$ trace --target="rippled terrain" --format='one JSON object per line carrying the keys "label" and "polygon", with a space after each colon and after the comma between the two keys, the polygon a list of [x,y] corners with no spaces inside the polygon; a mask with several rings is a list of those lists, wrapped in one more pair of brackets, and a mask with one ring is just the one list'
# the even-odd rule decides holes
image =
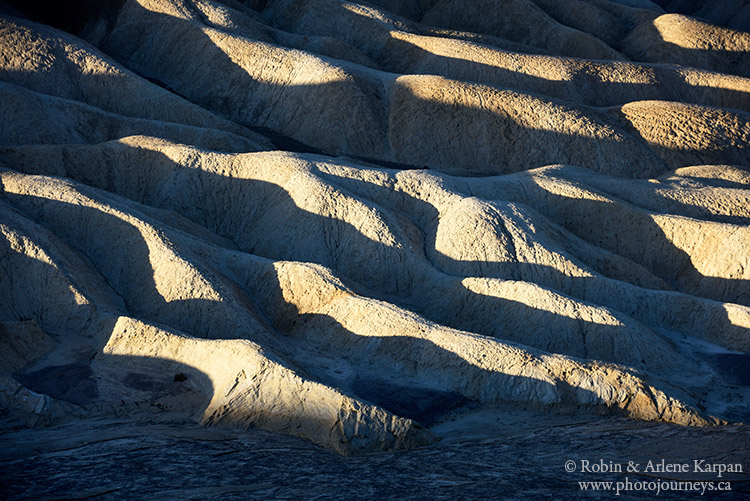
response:
{"label": "rippled terrain", "polygon": [[[12,496],[150,495],[308,497],[298,475],[328,475],[315,494],[332,495],[343,478],[360,494],[423,495],[407,481],[428,462],[423,480],[458,496],[492,496],[493,491],[533,493],[537,472],[540,494],[580,492],[562,463],[589,456],[627,463],[631,456],[693,460],[692,440],[713,460],[748,464],[750,371],[750,4],[589,0],[374,0],[360,3],[336,0],[80,0],[65,6],[39,2],[0,2],[0,432],[8,441],[0,452]],[[166,484],[126,484],[116,475],[96,488],[98,472],[142,455],[165,467]],[[205,457],[220,457],[211,488],[196,478],[181,486],[182,471]],[[242,481],[237,465],[259,461],[275,468]],[[378,483],[373,472],[390,469],[399,481]],[[49,491],[48,474],[62,481],[61,491]],[[151,479],[157,467],[133,473]]]}

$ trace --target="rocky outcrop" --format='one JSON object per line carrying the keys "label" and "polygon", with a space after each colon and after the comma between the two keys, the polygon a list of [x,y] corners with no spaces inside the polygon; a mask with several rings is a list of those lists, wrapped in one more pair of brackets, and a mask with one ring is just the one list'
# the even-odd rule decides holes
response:
{"label": "rocky outcrop", "polygon": [[[750,86],[742,70],[745,34],[665,13],[649,2],[568,1],[380,2],[128,0],[89,10],[73,34],[9,14],[0,20],[0,346],[0,405],[28,426],[44,426],[68,417],[166,411],[207,425],[252,426],[302,437],[340,453],[411,448],[441,438],[434,425],[446,416],[473,406],[518,406],[534,412],[608,414],[705,427],[737,418],[747,393],[736,368],[750,347],[750,234],[749,217]],[[670,35],[654,43],[647,25]],[[646,45],[655,47],[648,57],[636,55]],[[598,20],[583,26],[575,14]]]}

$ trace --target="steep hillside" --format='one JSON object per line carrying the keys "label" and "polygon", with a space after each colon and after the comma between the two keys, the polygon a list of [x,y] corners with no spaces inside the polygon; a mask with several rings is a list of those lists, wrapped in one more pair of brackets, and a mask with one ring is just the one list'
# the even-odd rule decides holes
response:
{"label": "steep hillside", "polygon": [[451,435],[445,421],[497,405],[543,415],[608,415],[694,426],[724,425],[749,418],[750,275],[750,34],[736,29],[742,12],[697,18],[666,12],[650,1],[566,0],[429,0],[353,2],[334,0],[128,0],[72,3],[65,17],[43,2],[1,4],[0,15],[0,409],[9,426],[45,426],[69,419],[148,412],[215,425],[265,429],[301,437],[343,454],[418,447]]}

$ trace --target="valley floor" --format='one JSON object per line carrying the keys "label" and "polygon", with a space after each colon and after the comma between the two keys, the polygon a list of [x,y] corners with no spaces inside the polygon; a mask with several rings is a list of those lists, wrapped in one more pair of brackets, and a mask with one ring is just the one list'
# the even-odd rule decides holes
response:
{"label": "valley floor", "polygon": [[[708,492],[700,497],[735,499],[750,494],[750,475],[724,474],[720,480],[713,474],[648,474],[565,472],[565,461],[572,460],[579,470],[582,462],[628,465],[629,460],[644,465],[647,461],[692,464],[696,458],[719,464],[750,463],[750,425],[692,429],[663,423],[647,423],[618,418],[560,417],[494,409],[479,411],[436,426],[433,431],[458,432],[432,446],[394,454],[376,453],[344,457],[298,438],[251,429],[208,428],[169,419],[156,420],[153,414],[128,419],[106,418],[73,421],[43,430],[6,430],[0,441],[1,498],[8,499],[86,499],[90,498],[193,499],[353,499],[382,498],[457,499],[612,498],[613,492],[581,492],[578,482],[645,482],[678,480],[729,481],[732,491],[719,494]],[[700,496],[700,492],[659,492],[658,498],[671,499]],[[619,495],[624,499],[654,498],[656,493],[632,492]]]}

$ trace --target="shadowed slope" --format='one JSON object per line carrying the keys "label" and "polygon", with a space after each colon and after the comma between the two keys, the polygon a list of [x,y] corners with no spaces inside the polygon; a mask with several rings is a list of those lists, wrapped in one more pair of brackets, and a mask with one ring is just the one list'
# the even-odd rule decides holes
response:
{"label": "shadowed slope", "polygon": [[[671,288],[651,274],[657,273],[680,287],[710,295],[732,294],[735,301],[745,300],[743,280],[735,280],[743,268],[735,257],[744,244],[726,248],[722,257],[699,246],[686,248],[691,255],[669,243],[693,232],[691,219],[654,215],[562,180],[544,177],[499,178],[475,184],[457,181],[454,189],[482,196],[486,202],[459,195],[433,177],[418,173],[395,176],[392,172],[363,169],[277,153],[237,156],[209,154],[154,142],[149,150],[134,150],[124,144],[90,148],[66,148],[62,155],[49,148],[21,150],[5,156],[14,168],[69,176],[144,202],[178,212],[235,242],[239,248],[276,259],[312,260],[334,268],[385,297],[397,297],[421,311],[433,311],[439,321],[501,337],[514,335],[512,325],[528,317],[528,305],[554,314],[556,307],[545,303],[556,295],[541,289],[495,282],[485,294],[519,301],[518,307],[503,310],[508,327],[496,326],[498,311],[463,315],[443,306],[454,293],[470,299],[474,294],[434,274],[434,265],[453,276],[482,276],[531,281],[594,303],[603,303],[656,326],[691,334],[695,332],[744,350],[747,336],[744,308],[699,301],[688,296],[658,293],[619,282],[624,279],[649,288]],[[654,228],[654,237],[642,260],[652,273],[630,261],[579,240],[525,207],[501,201],[505,197],[535,206],[596,244],[619,241],[636,243],[646,224]],[[574,355],[592,354],[593,344],[576,348],[562,337],[564,319],[558,320],[562,330],[552,337],[543,334],[546,317],[540,312],[537,317],[539,338],[518,338],[542,348],[553,345]],[[687,274],[675,283],[670,269],[679,270],[686,257],[702,268],[711,266],[727,279],[718,280],[714,289]],[[577,318],[588,318],[592,328],[608,331],[607,322],[619,323],[608,313],[581,305],[571,316],[569,339],[575,339],[580,328]],[[734,226],[715,223],[714,237],[704,223],[703,233],[714,242],[724,241],[723,232],[747,237]],[[604,351],[598,356],[621,362],[637,363],[627,350],[618,355]],[[576,217],[591,212],[583,201],[589,198],[601,220]],[[638,251],[623,247],[610,249],[633,259]],[[588,315],[607,317],[598,328]],[[633,220],[633,226],[616,226],[611,221]],[[619,233],[590,232],[593,225]],[[728,321],[726,306],[741,316]],[[491,304],[498,299],[476,297],[472,300]],[[693,314],[684,314],[685,305],[692,304]],[[430,193],[428,200],[419,200],[419,193]],[[334,173],[321,179],[317,171]],[[352,198],[349,190],[368,198]],[[397,213],[384,212],[383,207],[397,209]],[[144,140],[132,139],[143,147]]]}
{"label": "shadowed slope", "polygon": [[[321,267],[291,263],[273,263],[244,254],[209,246],[165,226],[156,234],[133,204],[53,178],[23,176],[6,170],[1,178],[10,203],[33,216],[83,255],[125,301],[125,308],[136,315],[190,330],[193,340],[162,333],[135,320],[120,319],[111,327],[112,333],[100,330],[112,317],[106,306],[91,304],[90,315],[98,321],[91,333],[99,340],[106,339],[102,361],[110,355],[144,356],[192,365],[198,363],[215,388],[198,387],[212,399],[203,417],[210,422],[256,423],[272,429],[286,430],[285,420],[301,419],[311,427],[293,432],[343,451],[379,446],[398,447],[400,439],[380,445],[382,418],[376,417],[374,441],[354,442],[350,446],[334,445],[349,433],[336,434],[336,439],[317,438],[319,424],[307,417],[307,407],[324,405],[328,410],[319,417],[325,421],[331,412],[348,425],[335,405],[331,408],[325,390],[295,390],[294,384],[279,383],[278,405],[289,410],[267,415],[265,401],[275,394],[273,380],[288,378],[274,369],[280,361],[268,348],[284,351],[303,367],[321,358],[336,354],[357,368],[358,377],[371,377],[363,360],[376,367],[390,366],[401,374],[396,381],[412,380],[460,392],[468,397],[486,402],[525,401],[532,405],[611,407],[634,417],[669,419],[687,423],[705,422],[696,412],[654,388],[642,389],[643,382],[616,367],[598,363],[582,363],[556,355],[549,355],[434,325],[407,311],[356,295]],[[244,294],[249,294],[275,327],[297,339],[302,332],[305,344],[281,346],[254,317]],[[73,232],[66,222],[77,213],[84,214],[85,228],[103,227],[121,243],[117,248],[103,247],[84,233]],[[219,401],[219,389],[231,384],[237,370],[232,359],[242,363],[247,374],[257,374],[248,388],[237,384]],[[220,338],[228,334],[250,341],[203,342],[201,338]],[[179,288],[165,288],[173,274],[184,276]],[[251,350],[258,350],[271,360],[252,362]],[[394,433],[400,438],[409,429],[410,422],[403,422]],[[153,277],[139,267],[146,262],[153,268]],[[67,315],[74,306],[58,308],[57,315]],[[296,403],[300,393],[311,401]],[[129,228],[137,229],[140,235],[128,236]],[[374,345],[364,338],[384,338]],[[240,396],[247,391],[256,395],[253,399]],[[45,316],[39,316],[42,328],[46,328]],[[212,366],[210,360],[215,356],[219,365]],[[347,387],[346,377],[337,385]],[[278,290],[268,289],[275,280]],[[114,269],[109,263],[123,263]]]}
{"label": "shadowed slope", "polygon": [[62,98],[80,101],[109,112],[129,117],[171,122],[198,127],[218,129],[248,138],[258,150],[270,146],[261,137],[234,123],[224,120],[133,74],[81,40],[49,27],[19,20],[0,19],[0,45],[4,56],[0,68],[0,79],[26,88],[32,91]]}
{"label": "shadowed slope", "polygon": [[[644,140],[631,132],[632,122],[618,123],[612,116],[597,109],[569,105],[534,95],[429,76],[396,76],[337,61],[326,60],[227,31],[206,27],[190,16],[175,17],[162,13],[169,5],[168,0],[127,1],[102,48],[145,75],[160,80],[193,101],[245,125],[268,128],[329,153],[344,153],[387,161],[433,166],[445,170],[486,174],[520,170],[562,161],[621,176],[646,177],[668,170]],[[689,135],[657,151],[672,165],[684,166],[674,148],[694,151],[696,142]],[[171,61],[208,61],[210,71],[200,71],[189,64],[173,65]],[[728,129],[735,143],[742,147],[747,139],[741,130]],[[744,115],[726,111],[737,124],[745,123]],[[707,135],[700,128],[691,135]],[[210,76],[214,74],[225,75],[220,81]],[[313,121],[325,123],[325,127],[311,125]],[[719,150],[711,141],[706,147]],[[425,124],[415,131],[414,123]],[[158,33],[149,27],[159,25]]]}
{"label": "shadowed slope", "polygon": [[[341,453],[410,448],[433,441],[454,429],[440,422],[473,409],[483,413],[502,405],[549,413],[612,414],[698,426],[745,418],[749,394],[744,366],[750,344],[750,176],[750,85],[744,76],[745,34],[668,14],[646,1],[566,0],[379,1],[374,4],[326,0],[128,0],[96,5],[82,2],[79,24],[57,23],[76,35],[13,17],[0,22],[0,404],[28,425],[45,425],[66,417],[161,412],[210,424],[255,427],[297,435]],[[625,61],[649,45],[651,65]]]}

